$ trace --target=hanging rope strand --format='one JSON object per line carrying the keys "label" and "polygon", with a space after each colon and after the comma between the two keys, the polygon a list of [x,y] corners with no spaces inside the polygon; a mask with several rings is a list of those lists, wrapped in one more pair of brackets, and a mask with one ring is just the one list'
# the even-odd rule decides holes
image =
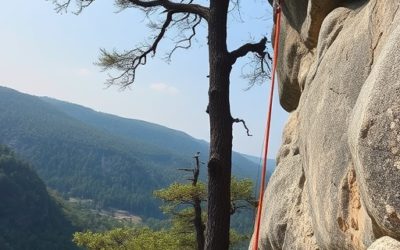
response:
{"label": "hanging rope strand", "polygon": [[263,162],[261,181],[259,195],[259,199],[256,218],[255,227],[255,236],[254,241],[253,250],[258,250],[259,235],[260,231],[261,217],[263,203],[263,199],[266,179],[268,151],[269,145],[270,131],[272,112],[273,99],[275,80],[276,70],[278,59],[279,44],[281,12],[281,0],[276,9],[276,15],[275,24],[276,24],[274,36],[274,51],[273,64],[271,84],[270,91],[268,109],[267,120],[266,124],[264,141]]}

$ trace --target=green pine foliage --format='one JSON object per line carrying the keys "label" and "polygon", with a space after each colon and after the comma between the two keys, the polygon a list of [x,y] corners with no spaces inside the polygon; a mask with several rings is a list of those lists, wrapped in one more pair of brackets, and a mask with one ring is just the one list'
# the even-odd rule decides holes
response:
{"label": "green pine foliage", "polygon": [[95,233],[91,232],[79,233],[74,233],[74,242],[79,246],[89,250],[123,250],[132,249],[155,250],[175,250],[179,249],[184,250],[191,250],[194,248],[187,247],[183,247],[185,239],[177,235],[170,231],[164,230],[157,231],[147,228],[119,228],[113,230],[101,233]]}
{"label": "green pine foliage", "polygon": [[[144,250],[195,250],[194,233],[184,235],[174,230],[154,230],[145,227],[143,228],[119,228],[104,232],[96,233],[88,231],[89,232],[78,232],[74,234],[74,242],[80,247],[90,250],[133,250],[137,249]],[[235,249],[235,245],[243,241],[244,237],[236,232],[231,231],[230,236],[232,248]]]}
{"label": "green pine foliage", "polygon": [[[190,183],[173,183],[169,187],[155,191],[154,195],[163,201],[162,211],[167,214],[171,222],[170,226],[156,230],[145,227],[127,228],[119,228],[104,232],[97,233],[89,231],[83,232],[78,232],[74,234],[74,242],[79,246],[91,250],[104,250],[108,249],[113,250],[139,249],[152,250],[160,249],[173,250],[189,250],[196,249],[195,229],[193,224],[194,214],[192,205],[195,198],[200,199],[205,206],[207,194],[207,189],[204,183],[198,182],[195,187]],[[232,178],[231,192],[232,200],[232,212],[236,213],[246,208],[251,210],[255,204],[253,194],[253,183],[247,179],[240,179]],[[242,234],[232,229],[230,232],[230,242],[232,249],[244,249],[248,245],[249,235]],[[206,213],[203,212],[203,222],[207,219]]]}
{"label": "green pine foliage", "polygon": [[[194,213],[192,205],[195,197],[202,201],[203,211],[205,211],[207,195],[207,185],[199,181],[195,187],[190,183],[174,183],[168,187],[154,192],[154,196],[164,201],[161,210],[172,220],[172,225],[171,230],[178,234],[185,235],[186,238],[192,239],[192,249],[196,248],[193,223]],[[232,224],[230,234],[231,247],[235,249],[244,249],[249,244],[250,236],[253,226],[253,212],[256,205],[256,201],[254,197],[254,191],[253,182],[249,179],[238,179],[232,176],[231,185],[231,204]],[[207,218],[207,214],[203,212],[203,223]]]}
{"label": "green pine foliage", "polygon": [[207,188],[205,184],[199,181],[196,186],[188,183],[173,183],[167,188],[154,191],[154,196],[162,200],[165,203],[161,206],[161,210],[166,214],[177,213],[176,209],[177,211],[182,206],[191,205],[195,196],[201,201],[205,201],[207,196]]}
{"label": "green pine foliage", "polygon": [[[161,207],[162,211],[167,214],[176,214],[179,209],[183,206],[190,205],[193,203],[193,199],[196,198],[206,203],[207,193],[207,187],[205,183],[199,182],[194,186],[190,183],[175,183],[166,188],[154,191],[154,196],[162,200],[163,204]],[[238,209],[250,209],[250,210],[256,206],[256,202],[254,197],[254,191],[253,182],[249,179],[237,179],[236,177],[232,177],[231,182],[231,211],[233,215]]]}

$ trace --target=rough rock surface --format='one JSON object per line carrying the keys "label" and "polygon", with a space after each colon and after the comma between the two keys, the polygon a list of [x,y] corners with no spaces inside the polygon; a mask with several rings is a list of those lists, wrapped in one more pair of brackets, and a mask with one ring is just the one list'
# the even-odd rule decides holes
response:
{"label": "rough rock surface", "polygon": [[399,250],[400,248],[400,242],[393,239],[387,236],[383,236],[385,237],[380,238],[373,243],[368,249],[369,250]]}
{"label": "rough rock surface", "polygon": [[395,241],[400,241],[400,9],[400,0],[341,1],[327,0],[286,0],[283,9],[282,32],[280,42],[278,74],[281,105],[287,110],[292,112],[283,135],[283,144],[277,158],[278,166],[266,190],[261,232],[260,249],[366,249],[380,237],[389,236]]}

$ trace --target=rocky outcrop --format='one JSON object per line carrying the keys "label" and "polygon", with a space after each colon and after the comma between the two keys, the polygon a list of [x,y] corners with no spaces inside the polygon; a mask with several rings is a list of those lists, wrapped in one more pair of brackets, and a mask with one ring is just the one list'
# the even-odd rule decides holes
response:
{"label": "rocky outcrop", "polygon": [[389,236],[395,241],[400,241],[400,19],[400,0],[382,1],[286,0],[283,9],[282,31],[280,43],[278,74],[281,106],[292,113],[284,132],[283,143],[277,158],[278,165],[265,193],[260,244],[260,249],[366,249],[379,238]]}
{"label": "rocky outcrop", "polygon": [[400,249],[400,242],[393,239],[387,236],[384,236],[373,243],[368,249],[369,250],[396,250]]}

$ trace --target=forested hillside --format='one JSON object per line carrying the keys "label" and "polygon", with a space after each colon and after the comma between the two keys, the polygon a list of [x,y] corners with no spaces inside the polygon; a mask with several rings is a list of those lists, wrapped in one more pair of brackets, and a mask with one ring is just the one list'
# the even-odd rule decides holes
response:
{"label": "forested hillside", "polygon": [[12,148],[22,157],[34,165],[39,175],[49,187],[54,189],[65,195],[75,197],[95,200],[99,206],[110,206],[131,211],[142,216],[162,216],[158,208],[158,204],[152,197],[152,190],[166,186],[175,178],[175,168],[190,163],[160,148],[153,147],[130,140],[123,140],[89,126],[71,117],[36,97],[25,95],[9,89],[0,88],[0,143],[5,144]]}
{"label": "forested hillside", "polygon": [[72,244],[72,233],[76,230],[64,216],[60,208],[49,195],[44,184],[39,178],[29,165],[17,159],[10,149],[0,145],[0,249],[5,250],[20,250],[33,249],[37,250],[64,249],[73,249],[77,248]]}
{"label": "forested hillside", "polygon": [[[94,111],[80,106],[46,98],[45,99],[23,94],[7,88],[0,88],[0,143],[6,144],[17,152],[23,158],[34,164],[39,175],[50,188],[54,189],[68,197],[74,197],[94,200],[98,207],[112,207],[126,210],[143,217],[162,217],[158,201],[152,197],[153,190],[168,186],[172,181],[182,179],[175,168],[186,167],[193,165],[191,157],[197,151],[204,152],[204,162],[208,151],[208,144],[203,141],[197,140],[184,133],[146,122],[122,118]],[[234,172],[241,177],[255,177],[257,173],[257,165],[238,154],[234,158]]]}
{"label": "forested hillside", "polygon": [[[196,152],[201,152],[202,159],[208,159],[209,144],[205,141],[194,138],[184,132],[172,129],[156,124],[140,120],[123,118],[113,115],[95,111],[91,109],[78,105],[46,97],[42,97],[41,99],[51,104],[59,110],[86,124],[119,137],[132,140],[143,143],[150,144],[155,147],[163,147],[164,150],[168,150],[172,153],[180,156],[185,159],[191,156]],[[235,152],[233,154],[233,171],[235,175],[255,179],[257,172],[257,166],[258,162],[249,161],[248,157]]]}

